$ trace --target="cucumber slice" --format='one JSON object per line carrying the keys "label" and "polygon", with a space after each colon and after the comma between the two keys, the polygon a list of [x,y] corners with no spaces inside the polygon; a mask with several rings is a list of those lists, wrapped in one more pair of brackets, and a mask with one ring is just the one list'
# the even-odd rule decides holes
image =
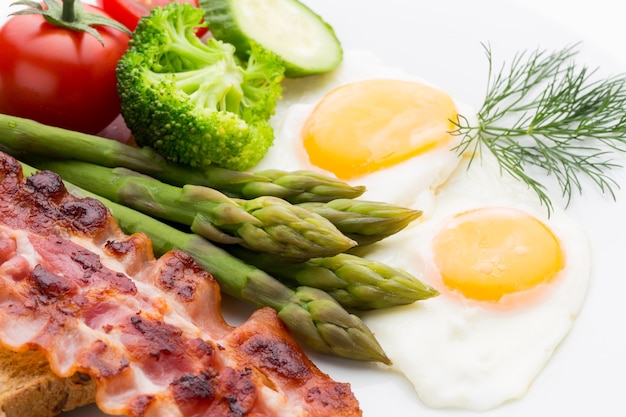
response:
{"label": "cucumber slice", "polygon": [[205,13],[205,19],[213,36],[217,39],[233,44],[236,48],[239,55],[243,57],[249,52],[251,40],[278,55],[284,61],[286,77],[299,77],[331,71],[341,63],[343,56],[342,47],[332,27],[308,7],[297,0],[200,0],[199,5]]}

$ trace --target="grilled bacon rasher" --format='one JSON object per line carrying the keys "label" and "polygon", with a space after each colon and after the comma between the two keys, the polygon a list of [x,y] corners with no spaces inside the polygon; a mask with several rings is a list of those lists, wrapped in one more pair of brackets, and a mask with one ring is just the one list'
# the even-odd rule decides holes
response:
{"label": "grilled bacon rasher", "polygon": [[97,384],[96,403],[108,414],[151,417],[162,416],[361,416],[359,406],[348,384],[336,382],[319,370],[294,341],[271,308],[259,309],[237,328],[227,324],[222,315],[219,287],[210,274],[201,269],[189,255],[180,251],[172,251],[159,258],[154,257],[150,240],[143,234],[126,235],[105,207],[97,200],[75,198],[67,192],[59,176],[46,170],[24,179],[19,161],[0,152],[0,345],[15,351],[38,349],[45,354],[53,371],[60,376],[70,376],[77,372],[88,374]]}

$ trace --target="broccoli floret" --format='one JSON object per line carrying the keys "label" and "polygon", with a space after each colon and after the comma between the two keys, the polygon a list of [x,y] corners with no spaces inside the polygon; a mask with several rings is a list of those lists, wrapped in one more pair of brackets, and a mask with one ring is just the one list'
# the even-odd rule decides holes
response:
{"label": "broccoli floret", "polygon": [[117,67],[118,89],[123,117],[139,146],[150,146],[170,161],[199,167],[212,164],[235,170],[244,170],[253,166],[263,157],[273,141],[274,133],[269,121],[281,96],[284,67],[277,56],[257,45],[253,45],[249,59],[245,62],[236,57],[234,46],[212,38],[202,41],[193,31],[202,24],[203,10],[186,3],[173,2],[163,7],[155,7],[149,15],[142,18],[134,32],[127,51],[120,60]]}

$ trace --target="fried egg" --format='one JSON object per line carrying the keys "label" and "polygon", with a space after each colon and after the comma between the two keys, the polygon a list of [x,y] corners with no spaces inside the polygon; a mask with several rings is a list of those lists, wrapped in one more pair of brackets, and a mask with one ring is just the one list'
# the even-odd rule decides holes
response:
{"label": "fried egg", "polygon": [[446,93],[409,74],[383,63],[369,52],[348,50],[339,69],[332,73],[300,79],[285,80],[283,97],[271,122],[275,132],[275,142],[259,165],[253,169],[311,170],[335,177],[354,185],[364,185],[368,191],[362,197],[402,205],[414,204],[418,200],[424,212],[430,204],[433,190],[449,176],[460,161],[453,149],[457,144],[456,137],[450,133],[455,127],[453,122],[457,117],[459,105]]}
{"label": "fried egg", "polygon": [[502,173],[492,155],[486,154],[472,162],[468,170],[466,160],[439,190],[430,217],[369,249],[364,255],[405,269],[440,291],[440,295],[432,299],[397,308],[373,311],[364,315],[365,322],[373,331],[393,363],[392,368],[406,376],[425,405],[434,408],[455,408],[478,411],[488,410],[524,395],[568,332],[585,299],[590,277],[590,249],[585,230],[561,209],[556,206],[549,216],[546,208],[526,186]]}

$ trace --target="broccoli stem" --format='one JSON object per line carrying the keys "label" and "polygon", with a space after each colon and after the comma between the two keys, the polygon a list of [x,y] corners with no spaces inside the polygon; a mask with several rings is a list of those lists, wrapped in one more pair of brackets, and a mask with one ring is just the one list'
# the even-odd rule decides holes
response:
{"label": "broccoli stem", "polygon": [[253,265],[279,279],[288,285],[304,285],[324,290],[346,308],[363,310],[374,309],[410,304],[416,301],[431,298],[438,295],[438,291],[422,282],[407,272],[370,259],[344,253],[330,257],[316,258],[300,263],[282,262],[272,255],[257,253],[238,247],[227,247],[227,251],[248,264]]}
{"label": "broccoli stem", "polygon": [[[151,239],[155,253],[158,257],[170,250],[181,250],[187,252],[204,268],[211,273],[225,293],[250,303],[258,307],[267,306],[274,308],[295,337],[301,340],[316,351],[349,359],[380,362],[390,364],[389,360],[373,335],[360,318],[347,312],[344,308],[325,292],[316,288],[303,287],[293,290],[266,273],[241,261],[197,234],[184,232],[131,208],[115,203],[103,197],[80,188],[66,181],[67,190],[78,198],[88,197],[97,199],[106,206],[126,233],[144,233]],[[35,168],[22,163],[22,167],[25,177],[38,172]]]}
{"label": "broccoli stem", "polygon": [[357,243],[343,235],[332,223],[321,216],[277,198],[271,197],[260,197],[253,200],[234,200],[211,188],[192,185],[177,187],[125,168],[110,168],[78,161],[48,160],[40,159],[31,162],[35,167],[56,172],[64,179],[80,187],[120,204],[126,205],[149,215],[190,226],[192,231],[210,240],[230,244],[239,244],[255,251],[271,253],[285,260],[302,261],[315,257],[331,256],[346,251]]}
{"label": "broccoli stem", "polygon": [[110,167],[125,167],[154,177],[172,185],[182,186],[188,184],[201,185],[216,189],[232,197],[251,199],[263,196],[275,196],[294,203],[313,201],[327,202],[337,198],[356,198],[364,192],[366,188],[359,186],[353,186],[330,177],[306,171],[287,172],[276,170],[267,170],[254,173],[233,170],[211,166],[201,169],[170,163],[149,147],[139,148],[104,138],[42,124],[29,119],[0,114],[0,147],[9,154],[21,159],[34,154],[53,159],[72,159]]}

